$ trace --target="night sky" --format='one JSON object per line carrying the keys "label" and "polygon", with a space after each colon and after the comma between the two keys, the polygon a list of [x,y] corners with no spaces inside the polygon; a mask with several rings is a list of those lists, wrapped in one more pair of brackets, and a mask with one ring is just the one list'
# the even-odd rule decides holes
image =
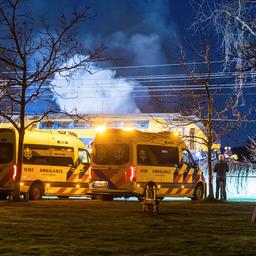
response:
{"label": "night sky", "polygon": [[[91,12],[95,17],[79,26],[78,34],[80,41],[91,50],[103,43],[107,46],[105,54],[114,60],[91,68],[100,70],[93,76],[79,72],[71,84],[67,84],[56,75],[51,83],[61,85],[58,92],[64,96],[69,95],[79,96],[80,106],[84,113],[120,113],[143,112],[178,112],[180,107],[177,97],[161,97],[168,92],[162,90],[154,92],[159,85],[164,86],[170,85],[170,81],[149,81],[150,76],[154,77],[158,75],[180,75],[184,73],[178,65],[160,66],[164,64],[177,64],[179,60],[179,44],[183,45],[185,48],[191,44],[198,45],[198,39],[189,27],[194,20],[195,12],[189,0],[106,0],[74,0],[38,0],[29,2],[29,7],[32,11],[31,13],[35,20],[41,15],[46,16],[51,24],[55,25],[59,13],[63,12],[67,15],[74,9],[85,5],[91,7]],[[252,136],[254,132],[254,126],[246,127],[246,133],[238,129],[224,138],[223,145],[243,145],[247,140],[247,131]],[[68,109],[72,109],[78,100],[66,100],[50,95],[46,95],[52,98],[57,107]],[[210,39],[213,46],[213,60],[219,60],[218,41],[213,32]],[[29,107],[28,111],[33,112],[43,111],[43,104],[38,104]],[[194,57],[188,50],[187,59],[192,61]],[[223,67],[215,66],[214,70],[219,71]],[[145,66],[134,68],[127,68],[127,66]],[[143,81],[141,77],[147,77],[147,82]],[[198,66],[199,71],[204,68]],[[220,103],[225,101],[220,98]],[[76,88],[75,93],[71,89]],[[95,105],[95,99],[99,103]],[[178,82],[173,82],[176,86]],[[244,106],[240,108],[244,111]]]}

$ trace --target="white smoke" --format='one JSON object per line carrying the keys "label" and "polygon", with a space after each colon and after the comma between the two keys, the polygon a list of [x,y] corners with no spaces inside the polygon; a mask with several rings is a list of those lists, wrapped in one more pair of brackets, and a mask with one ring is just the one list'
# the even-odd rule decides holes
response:
{"label": "white smoke", "polygon": [[131,93],[134,93],[135,87],[141,87],[137,81],[133,80],[129,80],[123,77],[117,77],[115,70],[98,68],[91,66],[91,73],[84,70],[78,70],[72,79],[67,80],[63,78],[63,74],[56,74],[52,83],[55,95],[55,100],[62,110],[70,112],[76,110],[77,113],[82,114],[112,113],[136,113],[140,112]]}

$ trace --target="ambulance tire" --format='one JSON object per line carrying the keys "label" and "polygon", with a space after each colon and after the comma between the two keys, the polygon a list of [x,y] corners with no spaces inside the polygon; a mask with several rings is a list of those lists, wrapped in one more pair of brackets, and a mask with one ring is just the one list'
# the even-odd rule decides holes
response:
{"label": "ambulance tire", "polygon": [[197,185],[194,191],[194,197],[193,195],[192,200],[203,200],[204,196],[204,190],[203,183],[202,185],[201,183]]}
{"label": "ambulance tire", "polygon": [[141,195],[137,196],[138,201],[141,202],[144,200],[144,195]]}
{"label": "ambulance tire", "polygon": [[8,194],[4,193],[0,193],[0,200],[6,200],[7,198]]}
{"label": "ambulance tire", "polygon": [[99,198],[103,201],[112,201],[113,200],[113,196],[107,195],[103,195]]}
{"label": "ambulance tire", "polygon": [[43,184],[40,182],[36,182],[32,184],[29,190],[29,199],[32,200],[41,200],[42,198],[44,189],[43,188]]}

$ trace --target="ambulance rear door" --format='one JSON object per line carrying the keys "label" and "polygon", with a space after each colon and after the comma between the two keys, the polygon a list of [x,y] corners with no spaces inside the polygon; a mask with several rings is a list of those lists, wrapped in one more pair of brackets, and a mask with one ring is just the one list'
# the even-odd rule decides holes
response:
{"label": "ambulance rear door", "polygon": [[5,192],[9,192],[13,190],[14,188],[15,175],[16,175],[17,168],[15,164],[15,133],[13,130],[9,129],[0,129],[0,191]]}

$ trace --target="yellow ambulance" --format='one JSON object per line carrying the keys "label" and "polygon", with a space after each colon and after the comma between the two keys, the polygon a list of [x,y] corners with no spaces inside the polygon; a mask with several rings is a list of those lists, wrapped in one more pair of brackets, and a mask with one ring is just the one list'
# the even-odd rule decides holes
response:
{"label": "yellow ambulance", "polygon": [[[23,161],[20,187],[21,193],[28,193],[30,200],[41,199],[43,195],[53,195],[62,198],[66,198],[70,196],[83,196],[88,193],[88,189],[90,161],[90,155],[86,147],[79,138],[73,134],[62,131],[26,131],[24,140]],[[17,167],[18,139],[18,133],[13,129],[9,128],[0,128],[0,194],[2,199],[6,198],[14,189],[14,182],[16,177]]]}
{"label": "yellow ambulance", "polygon": [[92,159],[90,173],[90,194],[105,200],[110,200],[116,197],[126,197],[135,196],[139,198],[144,197],[146,189],[150,189],[157,192],[157,198],[172,197],[189,197],[193,199],[200,200],[204,197],[206,185],[202,170],[199,169],[185,143],[177,133],[167,132],[152,133],[135,130],[109,129],[96,135],[92,151]]}

